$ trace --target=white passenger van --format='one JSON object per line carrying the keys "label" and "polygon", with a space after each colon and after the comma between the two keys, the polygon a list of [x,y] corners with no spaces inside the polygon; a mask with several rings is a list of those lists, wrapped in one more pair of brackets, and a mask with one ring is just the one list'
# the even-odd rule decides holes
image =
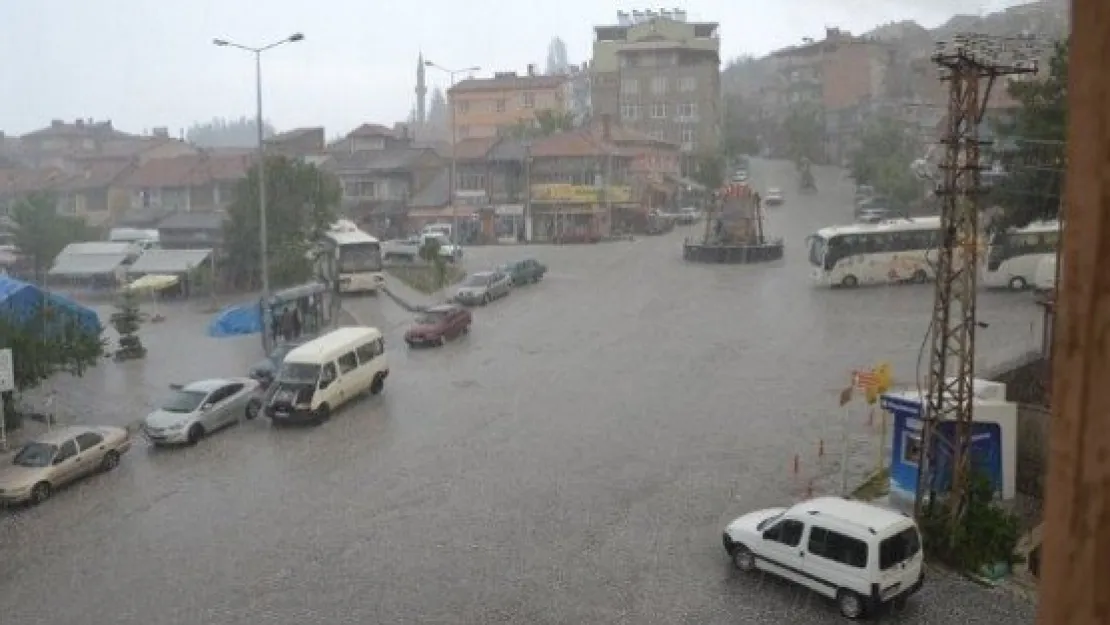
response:
{"label": "white passenger van", "polygon": [[344,327],[332,331],[293,349],[285,357],[281,367],[264,400],[264,411],[274,424],[300,422],[323,423],[343,404],[368,392],[373,395],[381,393],[390,371],[384,352],[384,340],[379,329],[368,327]]}
{"label": "white passenger van", "polygon": [[724,547],[736,567],[744,571],[762,570],[811,589],[836,601],[842,614],[851,619],[861,618],[890,602],[901,604],[922,586],[924,577],[921,539],[915,522],[905,515],[869,504],[836,497],[824,497],[803,502],[788,508],[766,509],[741,516],[728,525],[723,536]]}

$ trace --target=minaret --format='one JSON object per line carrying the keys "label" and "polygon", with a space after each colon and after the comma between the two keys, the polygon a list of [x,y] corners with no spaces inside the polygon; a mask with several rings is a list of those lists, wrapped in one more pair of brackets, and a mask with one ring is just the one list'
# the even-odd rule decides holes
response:
{"label": "minaret", "polygon": [[426,93],[427,95],[425,61],[421,52],[418,58],[417,76],[415,92],[416,94],[416,117],[415,121],[418,127],[423,126],[426,122]]}

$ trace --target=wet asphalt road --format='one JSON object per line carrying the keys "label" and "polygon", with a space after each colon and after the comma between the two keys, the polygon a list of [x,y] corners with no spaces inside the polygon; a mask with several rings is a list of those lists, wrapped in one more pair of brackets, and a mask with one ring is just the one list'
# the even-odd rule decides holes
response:
{"label": "wet asphalt road", "polygon": [[[931,287],[905,286],[838,292],[809,287],[802,239],[810,230],[847,218],[851,189],[831,174],[819,175],[820,195],[800,198],[792,192],[791,168],[758,163],[752,168],[756,185],[785,187],[787,204],[771,210],[769,230],[787,238],[787,260],[771,267],[685,266],[679,251],[683,232],[631,242],[578,247],[473,248],[466,261],[473,268],[532,254],[552,267],[546,280],[476,312],[473,334],[442,349],[407,352],[399,338],[409,316],[385,297],[350,300],[351,312],[387,331],[392,370],[384,395],[354,404],[321,428],[276,431],[262,421],[245,423],[188,449],[153,451],[140,444],[117,471],[65,490],[42,507],[0,515],[0,619],[6,624],[41,624],[592,623],[840,623],[834,609],[802,591],[732,572],[719,542],[722,525],[741,512],[799,498],[811,479],[816,492],[832,492],[838,483],[836,461],[814,458],[818,438],[835,454],[845,422],[853,438],[851,473],[858,479],[875,460],[863,408],[843,417],[835,398],[850,369],[889,359],[899,380],[910,381],[930,311]],[[188,376],[237,373],[258,356],[254,343],[212,341],[171,319],[161,344],[147,344],[160,363],[114,372],[111,364],[77,383],[59,383],[59,406],[76,387],[82,400],[99,395],[84,415],[119,424],[140,417],[169,381]],[[1032,623],[1032,607],[1009,594],[939,575],[894,623]],[[980,362],[998,363],[1036,344],[1038,311],[1027,294],[983,294]],[[802,477],[789,471],[793,454],[802,454]]]}

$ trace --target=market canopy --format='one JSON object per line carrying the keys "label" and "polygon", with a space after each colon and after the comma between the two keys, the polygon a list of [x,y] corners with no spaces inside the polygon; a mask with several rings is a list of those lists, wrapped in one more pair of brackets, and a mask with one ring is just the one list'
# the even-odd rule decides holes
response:
{"label": "market canopy", "polygon": [[185,274],[201,266],[212,253],[212,249],[180,250],[152,249],[144,252],[127,270],[130,274]]}
{"label": "market canopy", "polygon": [[97,253],[93,254],[77,253],[63,253],[55,259],[53,267],[49,270],[48,275],[55,276],[84,277],[114,274],[125,262],[132,255],[124,253]]}
{"label": "market canopy", "polygon": [[84,329],[94,334],[99,334],[103,328],[96,312],[68,298],[28,283],[5,276],[0,276],[0,317],[18,322],[25,322],[45,306],[56,312],[60,311],[63,317],[73,319]]}
{"label": "market canopy", "polygon": [[147,274],[133,281],[125,287],[127,290],[137,292],[157,292],[176,285],[181,279],[176,275],[156,274]]}

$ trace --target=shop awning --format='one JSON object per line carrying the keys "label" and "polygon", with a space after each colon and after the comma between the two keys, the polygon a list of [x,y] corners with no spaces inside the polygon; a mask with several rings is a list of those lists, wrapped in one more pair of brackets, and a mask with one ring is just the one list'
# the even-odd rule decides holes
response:
{"label": "shop awning", "polygon": [[181,279],[176,275],[156,274],[148,274],[137,279],[126,286],[127,290],[139,292],[157,292],[176,285]]}
{"label": "shop awning", "polygon": [[47,274],[53,276],[85,277],[114,274],[118,268],[122,266],[130,254],[93,254],[67,253],[61,255],[55,260],[54,265]]}
{"label": "shop awning", "polygon": [[128,273],[135,274],[183,274],[200,267],[212,253],[211,249],[188,250],[169,250],[154,249],[144,252],[128,269]]}

